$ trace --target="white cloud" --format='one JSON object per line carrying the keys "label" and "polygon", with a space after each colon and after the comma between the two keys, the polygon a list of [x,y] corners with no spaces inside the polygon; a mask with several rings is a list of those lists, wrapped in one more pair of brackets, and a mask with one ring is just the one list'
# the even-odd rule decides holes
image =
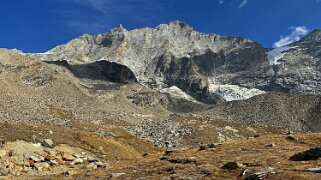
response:
{"label": "white cloud", "polygon": [[239,6],[238,7],[238,8],[242,8],[248,4],[249,0],[242,0]]}
{"label": "white cloud", "polygon": [[223,0],[219,0],[219,4],[223,4],[225,2]]}
{"label": "white cloud", "polygon": [[281,47],[289,44],[299,40],[309,32],[308,28],[305,27],[307,26],[300,26],[296,27],[291,27],[288,29],[292,30],[291,34],[290,34],[286,36],[281,36],[280,39],[273,44],[273,47]]}

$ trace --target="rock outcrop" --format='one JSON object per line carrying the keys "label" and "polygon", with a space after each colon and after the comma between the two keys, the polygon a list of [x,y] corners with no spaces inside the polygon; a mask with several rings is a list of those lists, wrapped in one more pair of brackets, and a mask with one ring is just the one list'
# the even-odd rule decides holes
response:
{"label": "rock outcrop", "polygon": [[244,85],[254,89],[256,84],[267,84],[268,79],[265,77],[273,74],[272,69],[266,58],[265,49],[258,44],[249,40],[238,37],[226,37],[213,34],[207,34],[194,31],[190,26],[182,22],[176,21],[168,24],[162,24],[155,28],[146,28],[129,31],[120,26],[114,29],[110,33],[95,35],[97,36],[84,35],[71,41],[64,45],[59,46],[51,50],[44,54],[36,55],[42,57],[43,60],[50,61],[59,61],[64,60],[73,65],[80,65],[105,60],[127,66],[134,74],[138,82],[146,86],[158,89],[168,88],[172,86],[176,86],[199,101],[210,103],[216,102],[217,99],[213,99],[211,94],[216,92],[209,91],[209,85]]}
{"label": "rock outcrop", "polygon": [[282,47],[280,48],[284,50],[279,60],[277,65],[273,65],[275,75],[271,78],[270,85],[265,88],[265,90],[273,91],[290,92],[321,93],[321,88],[320,84],[321,80],[320,68],[321,56],[321,30],[314,30],[300,40],[289,45],[286,48]]}
{"label": "rock outcrop", "polygon": [[[261,94],[265,91],[272,92],[296,92],[321,93],[320,81],[321,39],[321,30],[314,30],[299,41],[284,47],[273,49],[267,49],[256,43],[244,38],[229,36],[222,36],[198,32],[184,22],[176,21],[168,24],[162,24],[154,28],[137,29],[129,31],[120,26],[114,29],[109,33],[92,36],[84,35],[71,41],[64,45],[59,46],[43,54],[38,54],[42,59],[50,62],[64,60],[75,66],[81,66],[88,63],[92,64],[104,60],[125,66],[132,71],[140,84],[156,89],[162,89],[175,86],[199,101],[212,104],[223,101],[242,100]],[[223,89],[223,93],[216,90]]]}
{"label": "rock outcrop", "polygon": [[316,148],[312,148],[306,151],[298,153],[290,157],[290,160],[295,161],[304,161],[317,160],[321,158],[321,147],[314,147]]}

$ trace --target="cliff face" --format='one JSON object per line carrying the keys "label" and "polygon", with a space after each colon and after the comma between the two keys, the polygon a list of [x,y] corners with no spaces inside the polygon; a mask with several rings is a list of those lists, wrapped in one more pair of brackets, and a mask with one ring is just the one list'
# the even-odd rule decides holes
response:
{"label": "cliff face", "polygon": [[[222,100],[224,101],[224,97],[212,95],[218,92],[210,92],[210,85],[221,85],[230,84],[241,85],[245,84],[253,88],[255,83],[250,79],[272,73],[271,68],[266,59],[265,49],[258,44],[249,40],[237,37],[225,37],[213,34],[206,34],[195,31],[188,24],[178,21],[167,24],[162,24],[155,28],[146,28],[129,31],[120,26],[114,29],[110,33],[104,34],[100,34],[95,36],[85,35],[75,39],[64,45],[59,46],[42,55],[43,59],[49,61],[65,60],[70,64],[82,64],[105,60],[127,66],[133,72],[139,83],[149,87],[160,89],[176,86],[197,99],[204,102],[214,102]],[[261,78],[262,83],[267,80]],[[237,99],[243,99],[242,95]]]}
{"label": "cliff face", "polygon": [[192,27],[182,22],[177,21],[160,25],[155,28],[146,28],[129,31],[120,26],[114,29],[109,33],[94,36],[84,35],[49,51],[40,57],[47,61],[65,60],[72,65],[86,64],[104,60],[126,66],[133,74],[140,84],[156,89],[162,89],[176,86],[199,101],[207,103],[214,103],[233,100],[243,100],[267,91],[290,92],[320,92],[321,88],[318,85],[319,80],[320,40],[320,31],[314,31],[300,41],[285,47],[271,50],[264,48],[257,43],[243,38],[229,36],[225,37],[213,34],[207,34],[194,31]]}
{"label": "cliff face", "polygon": [[320,83],[321,79],[320,69],[321,55],[321,30],[314,30],[306,36],[299,41],[288,45],[288,50],[285,51],[283,57],[280,61],[279,65],[275,67],[276,71],[272,81],[271,81],[274,86],[275,87],[271,89],[287,92],[297,92],[320,93],[321,89]]}

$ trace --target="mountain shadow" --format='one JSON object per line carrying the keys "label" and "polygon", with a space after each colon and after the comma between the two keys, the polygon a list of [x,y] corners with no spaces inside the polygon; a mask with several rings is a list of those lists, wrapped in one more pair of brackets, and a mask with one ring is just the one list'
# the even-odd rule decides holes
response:
{"label": "mountain shadow", "polygon": [[66,61],[64,60],[60,60],[62,61],[47,61],[47,63],[56,65],[63,66],[69,69],[76,77],[94,80],[101,80],[108,81],[116,83],[122,83],[126,84],[130,83],[137,82],[137,80],[134,74],[127,66],[116,63],[103,60],[85,64],[75,64],[77,65],[70,64]]}

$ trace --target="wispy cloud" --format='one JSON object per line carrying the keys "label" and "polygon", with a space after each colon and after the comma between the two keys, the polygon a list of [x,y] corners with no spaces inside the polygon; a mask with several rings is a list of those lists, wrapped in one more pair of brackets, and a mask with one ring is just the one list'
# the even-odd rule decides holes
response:
{"label": "wispy cloud", "polygon": [[73,19],[71,20],[67,20],[66,22],[66,26],[70,28],[75,30],[80,33],[85,33],[94,34],[105,31],[107,30],[108,23],[98,22],[93,21],[93,22],[85,20],[79,19]]}
{"label": "wispy cloud", "polygon": [[219,0],[219,4],[223,4],[225,2],[223,0]]}
{"label": "wispy cloud", "polygon": [[242,8],[248,4],[249,0],[242,0],[239,6],[238,7],[239,9]]}
{"label": "wispy cloud", "polygon": [[273,44],[273,47],[281,47],[289,44],[299,40],[309,32],[308,28],[305,27],[307,26],[299,26],[295,27],[291,27],[288,29],[292,30],[291,34],[290,34],[286,36],[281,36],[280,39]]}
{"label": "wispy cloud", "polygon": [[67,26],[74,29],[84,33],[97,33],[109,29],[125,20],[126,22],[134,21],[139,24],[145,25],[154,23],[159,21],[159,18],[171,16],[171,13],[160,13],[169,8],[168,7],[169,3],[165,3],[161,1],[153,0],[87,0],[58,0],[63,3],[67,3],[75,5],[74,7],[78,7],[78,9],[70,12],[62,12],[65,21]]}

